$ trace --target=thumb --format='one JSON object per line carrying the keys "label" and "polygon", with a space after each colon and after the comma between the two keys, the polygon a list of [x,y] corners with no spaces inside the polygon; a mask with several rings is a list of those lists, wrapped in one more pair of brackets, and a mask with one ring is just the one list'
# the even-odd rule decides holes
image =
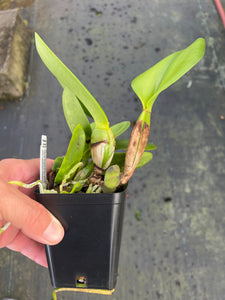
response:
{"label": "thumb", "polygon": [[43,206],[39,203],[33,200],[24,194],[20,192],[17,188],[8,184],[4,182],[0,182],[1,197],[0,198],[0,220],[10,221],[14,226],[22,231],[26,235],[32,239],[37,241],[41,243],[53,245],[59,243],[62,239],[64,234],[64,230],[62,226],[58,220]]}

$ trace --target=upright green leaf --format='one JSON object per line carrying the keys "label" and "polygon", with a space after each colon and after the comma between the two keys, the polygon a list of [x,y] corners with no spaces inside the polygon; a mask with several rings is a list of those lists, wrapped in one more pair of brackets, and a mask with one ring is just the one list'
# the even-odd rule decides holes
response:
{"label": "upright green leaf", "polygon": [[77,126],[74,131],[68,147],[67,152],[64,158],[60,168],[56,176],[55,181],[56,184],[60,184],[67,173],[69,173],[70,169],[72,168],[81,161],[83,154],[86,142],[86,139],[84,131],[81,125],[77,125]]}
{"label": "upright green leaf", "polygon": [[42,60],[46,66],[51,72],[59,81],[63,88],[68,88],[82,103],[87,109],[90,113],[94,119],[96,123],[108,124],[108,120],[104,112],[101,107],[95,99],[91,94],[80,81],[61,61],[50,49],[44,42],[36,32],[35,35],[35,41],[37,50]]}
{"label": "upright green leaf", "polygon": [[115,138],[119,136],[125,132],[130,126],[130,122],[128,121],[125,121],[118,123],[110,127],[113,133]]}
{"label": "upright green leaf", "polygon": [[174,53],[168,56],[146,71],[138,76],[132,81],[131,85],[134,91],[140,99],[143,105],[143,108],[151,111],[152,106],[157,97],[160,93],[171,85],[175,82],[187,72],[196,64],[200,61],[204,54],[205,50],[205,41],[203,38],[199,38],[188,47],[183,50]]}
{"label": "upright green leaf", "polygon": [[64,114],[68,125],[72,133],[77,125],[81,124],[85,132],[87,140],[90,140],[91,134],[91,128],[88,119],[85,114],[80,104],[80,103],[74,94],[66,87],[64,89],[62,98]]}

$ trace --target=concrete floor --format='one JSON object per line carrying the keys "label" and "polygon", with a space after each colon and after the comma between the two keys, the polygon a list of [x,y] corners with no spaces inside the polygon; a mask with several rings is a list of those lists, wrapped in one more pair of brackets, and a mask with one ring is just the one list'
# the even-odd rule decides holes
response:
{"label": "concrete floor", "polygon": [[[125,215],[118,281],[115,293],[109,299],[116,300],[222,300],[225,294],[225,149],[225,103],[224,99],[225,81],[225,32],[213,2],[209,0],[114,1],[36,0],[33,4],[21,10],[21,14],[28,19],[31,28],[38,32],[47,43],[81,80],[102,105],[112,124],[122,120],[135,121],[140,111],[140,105],[130,87],[131,80],[165,56],[188,45],[199,36],[206,38],[207,47],[204,59],[190,72],[160,96],[153,109],[150,140],[158,146],[152,162],[144,169],[137,171],[129,184],[127,204]],[[40,134],[48,134],[48,156],[53,158],[64,153],[70,136],[62,111],[61,102],[61,89],[58,83],[44,66],[33,47],[29,75],[29,89],[27,95],[19,102],[0,102],[0,107],[5,108],[0,111],[0,158],[12,157],[23,158],[39,157]],[[7,296],[19,300],[47,300],[51,298],[52,289],[47,270],[37,265],[21,255],[5,249],[0,249],[0,299]],[[82,294],[68,292],[60,294],[57,299],[102,300],[105,296]],[[135,213],[138,208],[141,212],[141,221],[135,219]]]}

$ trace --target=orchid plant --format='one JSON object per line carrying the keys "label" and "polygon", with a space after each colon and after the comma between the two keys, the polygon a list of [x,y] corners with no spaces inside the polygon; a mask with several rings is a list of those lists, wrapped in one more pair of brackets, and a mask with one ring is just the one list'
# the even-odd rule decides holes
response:
{"label": "orchid plant", "polygon": [[153,105],[159,94],[179,79],[195,65],[200,61],[204,54],[205,50],[205,42],[203,38],[198,38],[189,46],[183,50],[171,54],[137,77],[132,81],[131,86],[141,102],[143,108],[132,131],[130,139],[121,139],[118,137],[129,128],[130,122],[126,121],[110,126],[109,120],[101,107],[97,101],[80,81],[62,62],[49,48],[37,33],[35,33],[35,42],[38,53],[43,62],[50,71],[57,79],[63,88],[62,99],[64,114],[72,135],[66,154],[55,159],[50,177],[48,181],[48,187],[44,188],[40,180],[29,185],[15,181],[9,183],[26,187],[33,187],[36,183],[41,187],[41,191],[45,193],[75,193],[79,192],[90,193],[111,193],[123,190],[137,167],[142,167],[152,159],[152,153],[148,151],[156,149],[156,145],[148,143],[150,127],[150,119]]}
{"label": "orchid plant", "polygon": [[[57,79],[63,88],[62,101],[64,114],[72,135],[66,154],[55,159],[48,181],[48,185],[46,188],[41,180],[28,184],[17,181],[12,181],[8,183],[28,188],[32,188],[38,184],[40,193],[113,193],[119,191],[124,190],[135,169],[143,166],[152,160],[152,155],[151,151],[156,149],[156,145],[148,143],[148,139],[150,130],[150,119],[153,105],[159,94],[173,84],[201,60],[204,55],[205,49],[205,39],[199,38],[186,48],[168,56],[143,73],[138,76],[132,81],[131,86],[141,102],[143,108],[132,131],[130,139],[122,139],[118,137],[130,127],[130,121],[124,121],[110,126],[109,120],[101,107],[97,101],[78,79],[47,46],[37,33],[35,33],[35,41],[37,50],[43,62],[50,71]],[[10,224],[9,222],[0,228],[0,234],[4,232]],[[53,299],[56,300],[56,292],[66,290],[62,288],[53,291]],[[98,290],[93,292],[105,294],[107,292]]]}

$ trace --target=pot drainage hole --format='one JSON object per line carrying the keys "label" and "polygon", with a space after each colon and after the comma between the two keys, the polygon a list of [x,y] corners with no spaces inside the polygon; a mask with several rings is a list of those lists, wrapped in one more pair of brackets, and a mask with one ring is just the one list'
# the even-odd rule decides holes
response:
{"label": "pot drainage hole", "polygon": [[85,276],[77,276],[76,279],[76,287],[79,288],[87,288],[87,281]]}

